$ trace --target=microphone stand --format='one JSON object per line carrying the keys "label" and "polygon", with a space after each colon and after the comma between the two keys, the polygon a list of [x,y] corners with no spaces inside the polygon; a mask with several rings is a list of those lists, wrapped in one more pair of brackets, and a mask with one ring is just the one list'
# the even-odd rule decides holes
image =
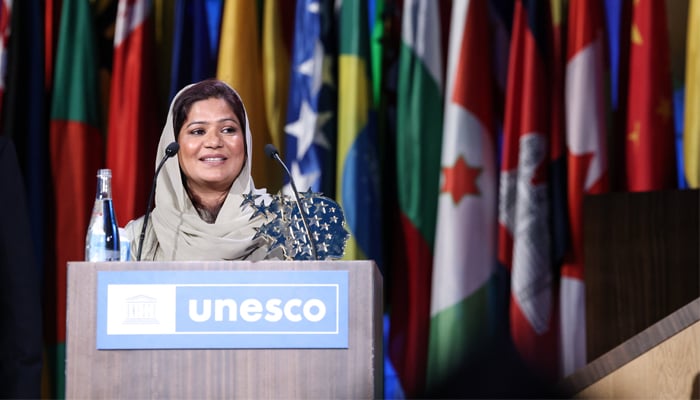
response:
{"label": "microphone stand", "polygon": [[268,156],[276,160],[284,169],[289,177],[296,204],[301,216],[307,238],[309,241],[309,245],[311,248],[311,254],[314,260],[318,260],[318,258],[315,244],[309,228],[305,213],[302,207],[299,195],[292,175],[287,167],[280,157],[277,149],[271,144],[267,144],[265,147],[265,151]]}
{"label": "microphone stand", "polygon": [[172,142],[166,148],[164,157],[161,160],[155,172],[147,205],[141,232],[139,239],[139,244],[136,261],[141,261],[142,250],[146,229],[149,219],[157,180],[158,175],[166,160],[174,156],[179,150],[179,144],[176,142]]}

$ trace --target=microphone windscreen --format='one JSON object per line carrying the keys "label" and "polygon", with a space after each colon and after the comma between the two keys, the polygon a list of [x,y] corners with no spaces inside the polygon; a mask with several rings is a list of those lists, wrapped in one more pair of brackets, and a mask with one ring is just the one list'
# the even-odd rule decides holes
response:
{"label": "microphone windscreen", "polygon": [[278,151],[274,145],[270,143],[269,143],[265,146],[264,150],[266,154],[269,158],[274,158],[275,155],[278,154]]}
{"label": "microphone windscreen", "polygon": [[166,148],[165,153],[168,158],[174,156],[179,150],[180,145],[176,142],[171,142]]}

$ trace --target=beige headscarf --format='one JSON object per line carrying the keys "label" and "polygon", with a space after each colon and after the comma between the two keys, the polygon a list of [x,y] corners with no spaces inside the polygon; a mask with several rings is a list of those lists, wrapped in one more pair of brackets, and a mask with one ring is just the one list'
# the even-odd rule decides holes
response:
{"label": "beige headscarf", "polygon": [[[252,153],[252,137],[247,115],[244,107],[246,130],[245,134],[247,159],[239,176],[233,183],[215,222],[211,225],[200,218],[182,183],[179,163],[175,160],[167,160],[158,177],[155,195],[155,203],[146,232],[141,260],[173,261],[178,260],[257,260],[270,257],[267,253],[268,246],[263,238],[253,239],[255,228],[268,221],[261,215],[251,218],[255,211],[252,206],[241,207],[245,194],[252,193],[258,195],[257,203],[263,200],[269,205],[269,196],[265,189],[256,189],[251,175]],[[182,92],[193,85],[190,85],[180,91],[172,100],[165,125],[159,142],[156,160],[156,168],[165,153],[166,147],[175,140],[173,121],[173,104]],[[127,223],[126,229],[131,239],[131,248],[132,260],[136,257],[144,217]],[[239,97],[238,93],[231,89]]]}

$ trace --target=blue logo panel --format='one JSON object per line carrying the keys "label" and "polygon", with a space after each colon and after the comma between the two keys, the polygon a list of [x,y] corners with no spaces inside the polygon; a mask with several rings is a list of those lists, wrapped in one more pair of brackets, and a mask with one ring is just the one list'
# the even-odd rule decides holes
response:
{"label": "blue logo panel", "polygon": [[193,348],[348,348],[348,271],[98,271],[97,349]]}

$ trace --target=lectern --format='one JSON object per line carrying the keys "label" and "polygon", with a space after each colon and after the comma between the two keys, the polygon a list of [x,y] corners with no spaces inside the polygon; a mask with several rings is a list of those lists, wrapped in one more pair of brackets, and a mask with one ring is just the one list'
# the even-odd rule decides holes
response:
{"label": "lectern", "polygon": [[700,298],[698,298],[608,352],[566,378],[562,383],[565,393],[573,398],[582,399],[601,399],[614,398],[639,399],[643,398],[652,399],[666,398],[671,399],[700,399]]}
{"label": "lectern", "polygon": [[610,193],[588,196],[584,200],[585,269],[588,364],[565,379],[563,384],[569,394],[578,398],[700,398],[700,253],[698,246],[700,238],[700,190],[670,190],[638,193]]}
{"label": "lectern", "polygon": [[634,193],[611,193],[589,196],[584,199],[584,222],[587,340],[587,359],[591,362],[687,304],[700,296],[700,190],[677,190]]}
{"label": "lectern", "polygon": [[66,398],[343,398],[383,398],[382,312],[383,308],[382,277],[373,261],[290,261],[222,262],[72,262],[68,264]]}

